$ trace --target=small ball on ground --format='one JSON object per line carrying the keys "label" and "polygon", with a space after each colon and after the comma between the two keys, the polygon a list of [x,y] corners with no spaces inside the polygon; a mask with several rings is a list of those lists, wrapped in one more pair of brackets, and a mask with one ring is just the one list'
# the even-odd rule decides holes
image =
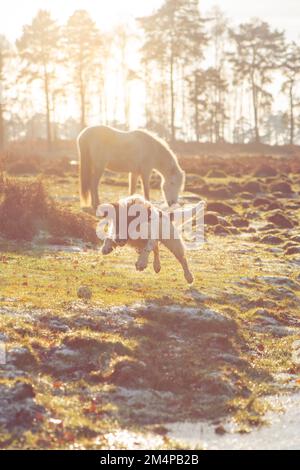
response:
{"label": "small ball on ground", "polygon": [[91,289],[87,286],[80,286],[77,291],[77,296],[82,299],[88,300],[91,299],[92,295],[92,293]]}

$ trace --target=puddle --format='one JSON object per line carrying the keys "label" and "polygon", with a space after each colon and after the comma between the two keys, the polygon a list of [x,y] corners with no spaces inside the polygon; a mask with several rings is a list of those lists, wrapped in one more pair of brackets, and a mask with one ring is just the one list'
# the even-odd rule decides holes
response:
{"label": "puddle", "polygon": [[175,423],[167,425],[169,437],[186,444],[190,448],[200,447],[210,450],[300,450],[300,393],[294,395],[273,397],[268,400],[275,408],[285,410],[277,413],[273,412],[267,412],[266,417],[267,424],[247,434],[240,434],[236,432],[236,425],[229,422],[224,425],[227,433],[221,436],[216,434],[214,425],[204,422],[193,423],[189,422],[181,423]]}
{"label": "puddle", "polygon": [[49,245],[44,245],[44,249],[45,248],[49,251],[55,251],[53,252],[59,251],[71,253],[80,253],[84,251],[84,248],[80,246],[72,245],[74,246],[62,245],[51,245],[47,244]]}
{"label": "puddle", "polygon": [[[164,442],[162,437],[155,435],[151,433],[142,434],[137,432],[133,432],[125,429],[114,433],[111,433],[105,436],[110,450],[121,449],[140,450],[155,449],[159,449],[163,447]],[[98,445],[103,445],[102,437],[101,439],[96,439],[95,444]]]}

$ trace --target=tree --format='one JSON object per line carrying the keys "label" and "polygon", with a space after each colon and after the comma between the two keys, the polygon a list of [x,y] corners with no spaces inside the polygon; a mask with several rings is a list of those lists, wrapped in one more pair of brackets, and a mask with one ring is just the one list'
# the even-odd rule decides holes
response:
{"label": "tree", "polygon": [[121,85],[121,92],[123,100],[123,112],[125,128],[128,128],[130,124],[130,107],[131,103],[130,90],[130,85],[132,81],[136,80],[138,76],[135,71],[130,68],[130,57],[135,44],[134,44],[136,37],[134,30],[127,25],[120,24],[116,26],[114,33],[114,41],[115,51],[114,56],[118,62],[117,67]]}
{"label": "tree", "polygon": [[5,105],[4,104],[4,88],[6,81],[6,77],[5,68],[7,60],[10,55],[10,46],[6,38],[2,34],[0,37],[0,150],[2,150],[4,146],[5,139],[4,118]]}
{"label": "tree", "polygon": [[240,25],[237,30],[230,30],[230,36],[235,50],[230,55],[230,59],[233,65],[236,83],[245,80],[248,84],[251,93],[254,118],[254,122],[255,142],[260,143],[260,124],[262,108],[270,103],[272,96],[269,92],[266,87],[272,83],[272,72],[279,68],[282,60],[282,56],[284,49],[284,34],[276,30],[271,30],[268,24],[257,19],[251,21]]}
{"label": "tree", "polygon": [[215,107],[214,118],[215,140],[217,142],[224,139],[225,123],[227,118],[226,113],[226,92],[228,91],[227,80],[224,78],[227,77],[227,73],[225,69],[226,61],[226,51],[225,47],[228,42],[228,20],[222,11],[218,6],[214,6],[209,13],[210,25],[211,23],[209,34],[210,34],[212,46],[214,54],[214,63],[213,68],[215,69],[213,82],[214,84],[214,91],[213,89]]}
{"label": "tree", "polygon": [[176,92],[175,83],[178,73],[178,67],[180,63],[192,63],[201,59],[203,52],[202,47],[206,41],[206,37],[203,31],[203,22],[200,16],[198,5],[198,0],[165,0],[162,6],[152,15],[138,19],[145,33],[145,41],[142,50],[143,58],[148,62],[155,62],[157,68],[161,65],[168,70],[169,76],[170,116],[171,139],[175,142],[176,136],[176,127],[175,123],[176,111]]}
{"label": "tree", "polygon": [[284,81],[282,87],[282,91],[288,94],[289,106],[289,118],[290,144],[293,145],[294,144],[295,130],[295,115],[296,99],[295,95],[296,87],[297,82],[300,77],[300,47],[293,41],[288,47],[283,61],[282,68],[283,73],[284,77]]}
{"label": "tree", "polygon": [[219,70],[212,67],[206,70],[198,69],[194,71],[193,77],[188,79],[190,84],[190,98],[194,111],[194,123],[196,140],[199,141],[201,133],[209,136],[209,142],[218,142],[220,138],[220,129],[221,123],[225,121],[226,115],[223,101],[219,101],[216,91],[217,90],[223,95],[227,89],[227,85],[226,81],[222,79],[221,74]]}
{"label": "tree", "polygon": [[44,10],[39,10],[37,14],[33,19],[32,24],[23,26],[23,33],[21,37],[17,42],[17,45],[21,59],[24,61],[24,66],[21,72],[21,77],[26,78],[28,83],[38,80],[42,80],[44,94],[46,113],[46,123],[48,147],[51,148],[52,137],[51,136],[51,88],[52,82],[55,77],[55,67],[59,59],[59,48],[60,28],[52,18],[49,12]]}
{"label": "tree", "polygon": [[65,51],[67,63],[72,75],[72,81],[78,94],[80,103],[80,118],[81,128],[86,127],[87,105],[87,97],[89,86],[99,72],[100,62],[101,46],[102,42],[99,30],[87,11],[83,10],[76,10],[69,19],[63,33]]}

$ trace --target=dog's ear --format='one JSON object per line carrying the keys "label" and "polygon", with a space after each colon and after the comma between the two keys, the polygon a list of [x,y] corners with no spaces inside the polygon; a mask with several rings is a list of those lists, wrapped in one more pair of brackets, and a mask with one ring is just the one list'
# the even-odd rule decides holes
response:
{"label": "dog's ear", "polygon": [[112,218],[114,213],[115,213],[116,208],[114,204],[105,203],[98,206],[96,213],[97,217],[102,218]]}

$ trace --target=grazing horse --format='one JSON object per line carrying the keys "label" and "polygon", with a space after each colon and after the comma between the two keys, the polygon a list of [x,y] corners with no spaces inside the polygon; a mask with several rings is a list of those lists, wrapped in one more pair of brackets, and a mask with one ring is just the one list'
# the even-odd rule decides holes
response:
{"label": "grazing horse", "polygon": [[177,202],[180,190],[184,187],[185,175],[180,167],[176,157],[169,147],[167,143],[145,130],[136,130],[129,132],[123,132],[107,126],[86,127],[79,135],[77,141],[80,160],[80,186],[81,206],[97,208],[99,204],[98,187],[101,176],[106,168],[112,171],[130,173],[129,190],[131,195],[136,192],[137,180],[141,176],[145,199],[149,201],[149,181],[152,170],[156,170],[162,176],[162,189],[167,203],[170,207]]}

